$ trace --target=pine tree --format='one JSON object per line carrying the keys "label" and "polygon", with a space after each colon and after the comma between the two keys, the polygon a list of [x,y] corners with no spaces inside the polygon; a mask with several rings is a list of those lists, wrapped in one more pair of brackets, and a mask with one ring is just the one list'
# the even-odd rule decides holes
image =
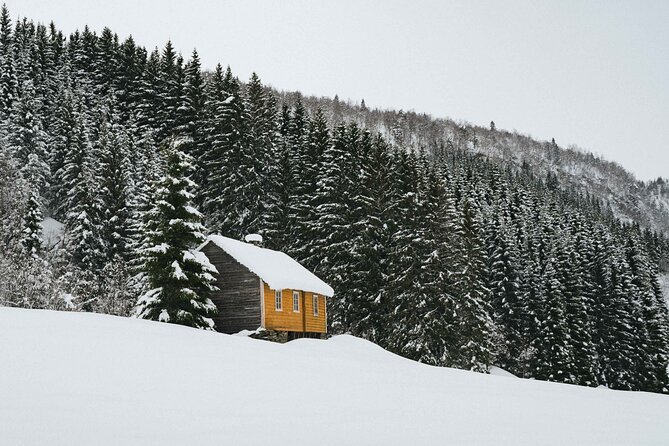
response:
{"label": "pine tree", "polygon": [[53,180],[50,194],[53,199],[52,206],[56,218],[63,221],[71,206],[67,196],[79,179],[88,141],[85,118],[83,114],[82,96],[75,95],[70,88],[65,88],[58,100],[60,105],[56,111],[55,122],[52,137],[52,146],[51,155],[49,160],[50,170]]}
{"label": "pine tree", "polygon": [[43,161],[37,154],[29,154],[27,162],[21,169],[21,174],[31,185],[40,196],[48,191],[50,176],[50,172],[48,164]]}
{"label": "pine tree", "polygon": [[657,280],[656,274],[650,263],[646,253],[644,252],[636,231],[632,230],[627,239],[625,256],[632,276],[632,283],[638,292],[638,296],[641,314],[639,320],[644,325],[643,329],[636,331],[642,346],[644,361],[637,364],[636,373],[642,381],[641,388],[645,390],[657,392],[667,392],[669,385],[667,374],[667,367],[669,360],[669,322],[666,307],[663,303],[663,295]]}
{"label": "pine tree", "polygon": [[[352,322],[350,331],[355,335],[379,342],[383,332],[385,297],[384,289],[388,273],[387,266],[390,234],[386,222],[389,216],[386,205],[390,199],[389,147],[379,138],[373,138],[369,132],[363,132],[359,144],[358,159],[350,175],[358,174],[357,187],[354,188],[349,207],[351,216],[353,236],[350,253],[350,270],[347,287],[352,302],[350,308]],[[316,192],[308,193],[307,197]]]}
{"label": "pine tree", "polygon": [[10,16],[7,7],[3,4],[0,14],[0,119],[7,119],[7,114],[12,108],[13,102],[16,98],[17,92],[17,82],[14,64],[14,55],[12,29]]}
{"label": "pine tree", "polygon": [[131,212],[129,199],[130,181],[128,177],[130,169],[129,158],[130,142],[128,136],[118,123],[118,116],[112,112],[109,117],[110,121],[102,120],[99,138],[101,184],[102,230],[101,236],[107,260],[128,260],[130,255],[129,248],[129,239]]}
{"label": "pine tree", "polygon": [[157,89],[157,97],[159,106],[156,117],[157,131],[157,140],[160,141],[171,136],[175,132],[178,113],[180,94],[180,74],[182,70],[180,57],[176,54],[170,40],[164,47],[160,60],[159,67]]}
{"label": "pine tree", "polygon": [[569,370],[575,384],[594,386],[597,382],[596,374],[597,364],[597,358],[595,346],[592,337],[593,325],[587,310],[592,307],[592,298],[587,289],[589,279],[584,262],[584,257],[579,247],[586,251],[582,232],[580,216],[576,216],[572,220],[569,230],[563,230],[561,237],[555,240],[555,261],[558,272],[558,279],[562,286],[565,303],[565,315],[568,334],[567,338],[573,357]]}
{"label": "pine tree", "polygon": [[269,195],[272,189],[271,184],[275,170],[274,159],[276,153],[275,142],[276,131],[275,110],[275,104],[258,77],[254,72],[246,87],[246,95],[244,105],[244,141],[241,147],[239,168],[246,173],[246,179],[241,188],[237,189],[241,195],[241,199],[246,205],[240,228],[248,233],[260,232],[265,228],[267,219],[267,209],[270,205]]}
{"label": "pine tree", "polygon": [[576,382],[576,377],[572,374],[573,354],[570,343],[566,318],[565,298],[562,285],[559,281],[557,273],[553,263],[553,259],[549,259],[543,273],[543,305],[538,317],[540,323],[538,336],[534,339],[533,346],[537,352],[533,359],[533,376],[539,379],[560,382]]}
{"label": "pine tree", "polygon": [[102,207],[100,198],[97,193],[98,187],[94,176],[95,174],[89,154],[85,156],[79,175],[73,187],[68,194],[69,211],[66,215],[66,226],[68,230],[67,249],[75,266],[80,268],[87,272],[98,272],[104,265],[106,248],[102,238]]}
{"label": "pine tree", "polygon": [[481,371],[487,370],[494,357],[493,337],[495,328],[490,317],[491,311],[489,307],[489,290],[486,286],[485,279],[487,272],[485,266],[486,258],[485,247],[480,226],[478,211],[473,197],[466,195],[461,199],[460,212],[459,231],[462,236],[461,243],[452,253],[453,272],[452,277],[457,317],[456,321],[457,347],[452,353],[452,365],[462,368]]}
{"label": "pine tree", "polygon": [[183,150],[188,154],[193,157],[196,165],[196,170],[200,170],[198,164],[204,150],[204,140],[205,136],[204,121],[205,96],[204,91],[204,83],[201,71],[201,66],[198,53],[194,49],[191,60],[187,64],[184,71],[184,83],[180,100],[180,104],[177,110],[177,133],[188,136],[191,142],[189,147],[183,147]]}
{"label": "pine tree", "polygon": [[101,96],[106,96],[110,94],[116,94],[116,86],[120,76],[120,57],[118,36],[111,31],[108,27],[105,27],[96,42],[95,55],[93,65],[93,77],[98,91]]}
{"label": "pine tree", "polygon": [[218,63],[213,73],[205,80],[204,89],[204,103],[202,128],[204,137],[199,152],[195,156],[196,169],[193,175],[194,181],[201,186],[195,198],[195,202],[203,212],[205,222],[211,227],[213,207],[215,197],[220,185],[215,186],[210,183],[210,175],[218,169],[214,168],[214,163],[221,167],[219,156],[223,153],[220,149],[224,136],[222,122],[224,115],[220,107],[228,96],[224,89],[224,73],[221,65]]}
{"label": "pine tree", "polygon": [[185,325],[202,329],[212,330],[215,326],[211,317],[217,309],[207,295],[214,288],[212,272],[216,269],[200,254],[192,251],[204,238],[205,229],[200,223],[201,214],[191,206],[195,184],[188,178],[193,169],[189,156],[180,151],[181,140],[173,140],[166,150],[167,171],[165,176],[158,182],[153,202],[154,206],[145,216],[144,271],[147,276],[150,289],[139,297],[135,313],[136,317]]}
{"label": "pine tree", "polygon": [[42,229],[41,225],[42,219],[41,207],[39,202],[39,198],[34,190],[30,195],[27,203],[23,221],[23,236],[21,241],[26,251],[32,256],[36,256],[40,253],[42,241],[41,238]]}
{"label": "pine tree", "polygon": [[37,155],[42,162],[46,162],[47,156],[47,137],[41,117],[41,110],[42,104],[31,81],[26,81],[22,86],[22,94],[14,103],[10,123],[9,149],[20,162],[26,163],[30,154]]}
{"label": "pine tree", "polygon": [[329,312],[333,329],[340,332],[348,332],[352,321],[349,313],[351,306],[351,297],[345,285],[347,273],[350,267],[350,249],[354,241],[351,234],[352,224],[349,208],[352,174],[349,164],[352,160],[351,151],[354,145],[348,144],[356,139],[357,128],[341,125],[335,129],[332,142],[323,155],[323,166],[318,181],[318,192],[314,201],[317,212],[317,220],[314,226],[313,251],[319,255],[318,263],[311,261],[315,272],[331,284],[337,293],[335,297],[329,300],[332,307]]}
{"label": "pine tree", "polygon": [[136,115],[138,130],[143,134],[154,133],[155,140],[160,141],[159,137],[162,137],[161,128],[163,124],[159,115],[162,109],[161,94],[161,68],[160,53],[156,47],[150,54],[146,62],[137,90],[134,94],[134,100],[136,104]]}
{"label": "pine tree", "polygon": [[635,336],[632,322],[635,310],[629,296],[632,291],[632,284],[628,272],[628,265],[620,258],[614,255],[610,263],[610,271],[608,279],[608,286],[600,300],[602,321],[598,351],[600,366],[600,383],[612,388],[622,390],[633,390],[636,386],[636,379],[634,375],[634,363],[636,358],[635,347]]}
{"label": "pine tree", "polygon": [[[63,167],[59,173],[59,178],[63,181],[62,185],[63,197],[59,211],[63,217],[68,232],[67,239],[67,249],[73,264],[87,272],[97,272],[103,267],[106,249],[102,237],[102,205],[99,194],[98,173],[95,167],[97,161],[91,141],[83,126],[74,129],[73,138],[69,147]],[[77,120],[78,125],[82,122]]]}
{"label": "pine tree", "polygon": [[146,52],[142,47],[137,47],[133,38],[130,35],[120,46],[118,50],[118,69],[117,73],[115,93],[118,102],[118,106],[121,122],[126,122],[130,119],[131,115],[136,116],[137,112],[135,101],[141,89],[141,80],[144,66],[146,62]]}
{"label": "pine tree", "polygon": [[443,363],[446,356],[446,349],[447,336],[442,332],[433,333],[436,327],[431,316],[448,317],[447,310],[439,309],[439,296],[427,289],[428,282],[432,283],[431,274],[435,269],[425,267],[431,261],[433,244],[425,227],[425,197],[419,194],[421,181],[418,163],[414,154],[402,151],[395,154],[397,172],[394,172],[393,196],[391,203],[396,227],[392,234],[389,244],[389,281],[387,289],[387,304],[390,314],[388,331],[387,348],[403,356],[433,365]]}
{"label": "pine tree", "polygon": [[[311,268],[311,246],[314,239],[309,235],[304,236],[309,240],[309,244],[290,243],[291,230],[292,226],[291,221],[292,200],[295,198],[294,187],[295,178],[292,152],[293,148],[290,142],[289,133],[290,122],[292,118],[289,106],[284,103],[279,116],[278,130],[279,134],[277,144],[275,148],[275,156],[267,199],[267,206],[265,210],[265,223],[262,233],[267,247],[287,252],[296,244],[294,255],[306,266]],[[317,217],[314,213],[311,217],[312,225],[316,224]],[[311,200],[313,205],[314,196],[302,200]],[[306,230],[303,226],[295,231]],[[330,143],[328,138],[326,145]]]}
{"label": "pine tree", "polygon": [[220,86],[226,97],[217,99],[211,107],[213,124],[208,133],[210,138],[208,154],[203,158],[209,167],[211,173],[203,193],[203,205],[211,230],[224,235],[239,239],[248,233],[258,231],[250,224],[257,222],[256,215],[251,214],[252,208],[251,203],[255,198],[245,193],[251,170],[249,152],[243,147],[244,139],[244,107],[239,82],[228,68]]}
{"label": "pine tree", "polygon": [[510,225],[504,217],[503,211],[499,209],[488,226],[487,246],[488,254],[487,258],[488,284],[490,291],[490,301],[492,306],[494,318],[502,335],[502,345],[498,345],[498,365],[506,370],[517,374],[521,374],[519,362],[523,352],[524,317],[519,274],[520,265]]}
{"label": "pine tree", "polygon": [[[289,212],[294,220],[291,237],[292,241],[292,253],[308,266],[319,260],[312,258],[317,254],[312,249],[313,229],[317,221],[317,214],[315,202],[318,191],[318,183],[319,173],[323,165],[323,155],[330,144],[330,134],[323,111],[319,109],[309,121],[309,126],[307,135],[308,141],[302,153],[294,156],[286,146],[290,145],[290,131],[292,127],[286,106],[283,112],[282,127],[283,155],[285,159],[285,164],[291,169],[286,169],[293,178],[289,181],[295,186],[288,194],[292,194]],[[300,170],[293,164],[295,158],[300,158],[297,164],[302,169]]]}

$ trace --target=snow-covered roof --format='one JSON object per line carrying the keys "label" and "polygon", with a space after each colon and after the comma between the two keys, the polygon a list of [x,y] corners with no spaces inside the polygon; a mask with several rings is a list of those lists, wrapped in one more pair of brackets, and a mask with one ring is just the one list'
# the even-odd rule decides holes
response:
{"label": "snow-covered roof", "polygon": [[210,235],[198,249],[200,250],[211,241],[217,246],[262,279],[271,289],[291,289],[307,291],[330,297],[334,295],[334,290],[328,285],[285,253],[264,248],[249,243],[218,235]]}

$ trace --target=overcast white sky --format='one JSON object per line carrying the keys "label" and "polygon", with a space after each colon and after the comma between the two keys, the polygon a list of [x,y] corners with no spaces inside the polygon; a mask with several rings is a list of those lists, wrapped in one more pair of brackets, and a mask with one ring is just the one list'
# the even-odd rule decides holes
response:
{"label": "overcast white sky", "polygon": [[574,144],[619,162],[643,179],[669,175],[669,1],[495,1],[361,1],[338,1],[95,0],[4,0],[14,18],[25,16],[43,22],[53,21],[68,33],[87,24],[97,31],[108,25],[123,38],[131,34],[140,45],[162,47],[169,38],[186,58],[196,46],[206,69],[223,62],[244,80],[255,70],[263,81],[281,89],[299,90],[304,93],[365,100],[368,106],[411,110],[486,125],[493,119],[498,127],[548,139],[554,137],[560,145]]}

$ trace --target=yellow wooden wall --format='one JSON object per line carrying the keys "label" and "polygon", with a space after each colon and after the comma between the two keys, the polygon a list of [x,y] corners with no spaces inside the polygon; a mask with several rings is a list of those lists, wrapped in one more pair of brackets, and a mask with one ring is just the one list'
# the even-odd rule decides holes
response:
{"label": "yellow wooden wall", "polygon": [[318,316],[314,316],[313,311],[313,293],[309,292],[300,291],[300,312],[293,312],[293,290],[289,289],[282,290],[282,296],[283,300],[282,311],[275,310],[275,290],[271,289],[267,284],[263,283],[264,289],[264,328],[281,331],[288,331],[303,332],[326,333],[326,305],[325,296],[318,295],[318,308],[319,312]]}

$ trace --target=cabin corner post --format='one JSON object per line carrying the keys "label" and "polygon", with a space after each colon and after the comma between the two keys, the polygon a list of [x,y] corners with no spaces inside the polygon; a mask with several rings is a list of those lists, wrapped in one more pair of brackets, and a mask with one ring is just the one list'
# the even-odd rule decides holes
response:
{"label": "cabin corner post", "polygon": [[323,303],[324,323],[324,333],[326,338],[327,338],[328,328],[328,297],[324,295],[323,296]]}
{"label": "cabin corner post", "polygon": [[266,311],[265,308],[264,282],[263,282],[262,278],[259,278],[259,297],[260,301],[261,319],[261,327],[259,327],[264,329],[266,327],[265,314]]}
{"label": "cabin corner post", "polygon": [[307,314],[306,307],[306,291],[301,290],[303,291],[300,291],[301,297],[302,303],[301,301],[302,319],[302,332],[305,333],[307,332],[306,319],[306,312]]}

